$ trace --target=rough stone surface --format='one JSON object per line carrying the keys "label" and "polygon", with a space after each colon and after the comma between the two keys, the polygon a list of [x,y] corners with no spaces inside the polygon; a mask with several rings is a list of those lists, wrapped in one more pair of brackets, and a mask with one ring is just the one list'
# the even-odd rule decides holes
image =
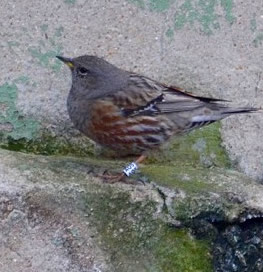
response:
{"label": "rough stone surface", "polygon": [[[2,137],[12,142],[13,149],[17,148],[12,141],[23,139],[30,141],[41,137],[43,130],[48,132],[49,140],[57,137],[67,145],[73,146],[72,151],[77,152],[75,146],[82,150],[88,140],[82,138],[72,130],[66,111],[65,103],[70,84],[70,72],[53,56],[60,54],[67,56],[76,56],[84,54],[94,54],[105,58],[119,67],[141,73],[167,83],[177,85],[197,94],[204,94],[234,101],[238,105],[261,106],[263,101],[262,92],[263,29],[262,4],[260,0],[249,2],[244,1],[238,3],[232,0],[214,1],[180,0],[128,0],[124,1],[70,0],[48,1],[37,0],[32,3],[26,0],[20,1],[5,1],[1,2],[0,18],[1,38],[0,44],[1,68],[0,89],[0,126]],[[262,181],[263,167],[262,161],[263,147],[262,143],[263,123],[262,113],[251,116],[232,117],[223,122],[222,132],[224,144],[233,162],[247,174]],[[49,151],[58,148],[56,144],[49,147]]]}
{"label": "rough stone surface", "polygon": [[[1,271],[76,271],[85,272],[112,271],[170,271],[174,265],[178,265],[178,271],[185,271],[185,266],[191,264],[191,271],[211,271],[211,258],[202,258],[201,262],[195,263],[195,259],[206,256],[209,246],[204,243],[193,240],[187,232],[169,230],[164,220],[165,214],[162,215],[163,205],[163,199],[152,186],[116,185],[108,185],[86,173],[104,163],[96,161],[77,160],[69,157],[49,157],[26,155],[16,152],[9,152],[0,150],[0,162],[0,255]],[[182,253],[194,250],[194,254]],[[188,260],[182,263],[182,259]]]}
{"label": "rough stone surface", "polygon": [[[212,272],[212,257],[217,265],[214,271],[231,271],[223,269],[231,259],[235,260],[235,265],[242,268],[246,262],[253,267],[252,263],[245,257],[251,255],[251,249],[261,236],[261,228],[257,220],[262,220],[263,208],[262,202],[263,186],[235,171],[217,168],[199,169],[188,166],[181,172],[172,165],[145,165],[138,179],[144,180],[146,173],[151,183],[133,185],[125,184],[106,184],[94,176],[105,168],[120,169],[121,163],[94,159],[77,159],[72,157],[42,156],[0,150],[0,255],[1,271],[17,272],[32,271],[74,271],[79,272],[118,271],[195,272]],[[238,236],[238,232],[232,230],[231,226],[245,231],[254,241]],[[263,258],[259,245],[256,257],[259,268]],[[216,237],[222,237],[215,245],[213,258],[212,244]],[[239,260],[232,255],[244,248]],[[251,224],[252,229],[241,227],[244,223]],[[238,239],[238,243],[228,244],[234,239]],[[228,251],[227,257],[224,248]]]}
{"label": "rough stone surface", "polygon": [[[93,54],[104,58],[121,68],[138,72],[168,84],[176,85],[196,94],[221,98],[234,101],[236,105],[261,107],[263,100],[262,54],[263,38],[262,1],[239,2],[231,0],[136,0],[108,1],[104,0],[14,1],[3,0],[1,4],[0,15],[1,38],[0,43],[0,146],[10,150],[57,156],[45,156],[12,152],[0,149],[0,271],[21,272],[27,271],[120,272],[146,271],[175,272],[205,272],[216,271],[262,271],[263,264],[262,241],[263,187],[250,178],[263,181],[262,153],[263,121],[262,113],[251,115],[231,117],[220,124],[215,124],[174,141],[163,156],[152,154],[135,179],[144,181],[147,185],[107,184],[93,176],[107,169],[120,171],[128,161],[96,158],[98,151],[90,141],[73,128],[66,111],[66,98],[71,84],[70,73],[54,56],[59,55],[73,57],[85,54]],[[235,167],[244,172],[247,176],[231,169]]]}

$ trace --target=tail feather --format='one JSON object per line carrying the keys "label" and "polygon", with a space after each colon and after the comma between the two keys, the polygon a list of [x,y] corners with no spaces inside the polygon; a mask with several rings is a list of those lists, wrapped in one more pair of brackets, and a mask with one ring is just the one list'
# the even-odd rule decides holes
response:
{"label": "tail feather", "polygon": [[219,108],[215,109],[212,113],[207,115],[205,114],[199,114],[192,116],[191,120],[188,127],[185,129],[188,131],[207,125],[217,121],[225,118],[233,114],[252,113],[262,110],[261,108],[246,107],[240,108],[231,108],[224,105],[219,105],[218,104]]}
{"label": "tail feather", "polygon": [[234,114],[251,113],[256,112],[261,110],[261,108],[245,107],[243,108],[225,108],[221,113],[225,115],[225,114],[227,115]]}

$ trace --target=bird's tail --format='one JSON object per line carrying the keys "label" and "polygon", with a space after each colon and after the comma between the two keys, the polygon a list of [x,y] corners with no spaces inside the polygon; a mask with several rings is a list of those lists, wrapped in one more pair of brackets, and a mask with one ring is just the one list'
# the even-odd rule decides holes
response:
{"label": "bird's tail", "polygon": [[225,105],[214,104],[215,107],[210,114],[204,114],[203,111],[200,112],[193,115],[191,119],[189,124],[185,130],[185,131],[189,131],[215,122],[223,119],[229,116],[234,114],[253,113],[257,112],[263,109],[260,108],[248,107],[233,108],[235,107],[229,107]]}
{"label": "bird's tail", "polygon": [[227,107],[222,107],[222,109],[221,114],[224,115],[240,114],[245,113],[250,113],[257,112],[263,109],[260,108],[248,107],[233,108]]}
{"label": "bird's tail", "polygon": [[204,114],[205,109],[207,108],[204,108],[199,112],[193,115],[191,121],[194,122],[214,121],[217,121],[225,118],[229,116],[234,114],[253,113],[262,110],[261,108],[247,107],[236,107],[238,108],[233,107],[229,107],[225,105],[215,104],[214,103],[213,108],[210,108],[211,111],[210,114]]}

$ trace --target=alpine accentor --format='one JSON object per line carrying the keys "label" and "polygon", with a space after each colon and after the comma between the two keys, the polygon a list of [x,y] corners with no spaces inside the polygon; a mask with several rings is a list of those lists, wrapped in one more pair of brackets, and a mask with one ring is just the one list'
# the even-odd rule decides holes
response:
{"label": "alpine accentor", "polygon": [[75,58],[68,58],[57,56],[57,58],[67,64],[72,73],[72,86],[67,101],[67,106],[70,118],[77,129],[99,144],[121,152],[125,152],[129,154],[137,154],[141,155],[138,160],[125,168],[123,172],[128,176],[137,168],[137,163],[142,161],[146,157],[147,151],[155,149],[176,135],[186,133],[192,130],[212,123],[234,114],[258,111],[256,108],[234,108],[226,105],[223,100],[197,96],[184,92],[179,88],[165,85],[149,78],[138,74],[120,69],[104,60],[95,56],[90,56],[86,55]]}

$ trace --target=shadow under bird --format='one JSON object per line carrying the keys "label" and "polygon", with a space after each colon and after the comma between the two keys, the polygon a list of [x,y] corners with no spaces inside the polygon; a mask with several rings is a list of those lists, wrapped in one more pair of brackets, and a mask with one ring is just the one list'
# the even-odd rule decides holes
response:
{"label": "shadow under bird", "polygon": [[67,107],[69,115],[75,127],[95,142],[101,145],[122,153],[141,155],[136,161],[128,165],[119,176],[121,180],[124,175],[129,176],[138,168],[138,164],[147,157],[147,151],[156,149],[176,135],[180,135],[222,119],[234,114],[254,112],[260,109],[247,107],[234,108],[227,105],[225,100],[197,96],[184,92],[179,88],[163,84],[142,75],[120,69],[101,58],[94,56],[85,55],[76,58],[56,57],[63,62],[70,68],[72,75],[72,84],[67,101]]}

